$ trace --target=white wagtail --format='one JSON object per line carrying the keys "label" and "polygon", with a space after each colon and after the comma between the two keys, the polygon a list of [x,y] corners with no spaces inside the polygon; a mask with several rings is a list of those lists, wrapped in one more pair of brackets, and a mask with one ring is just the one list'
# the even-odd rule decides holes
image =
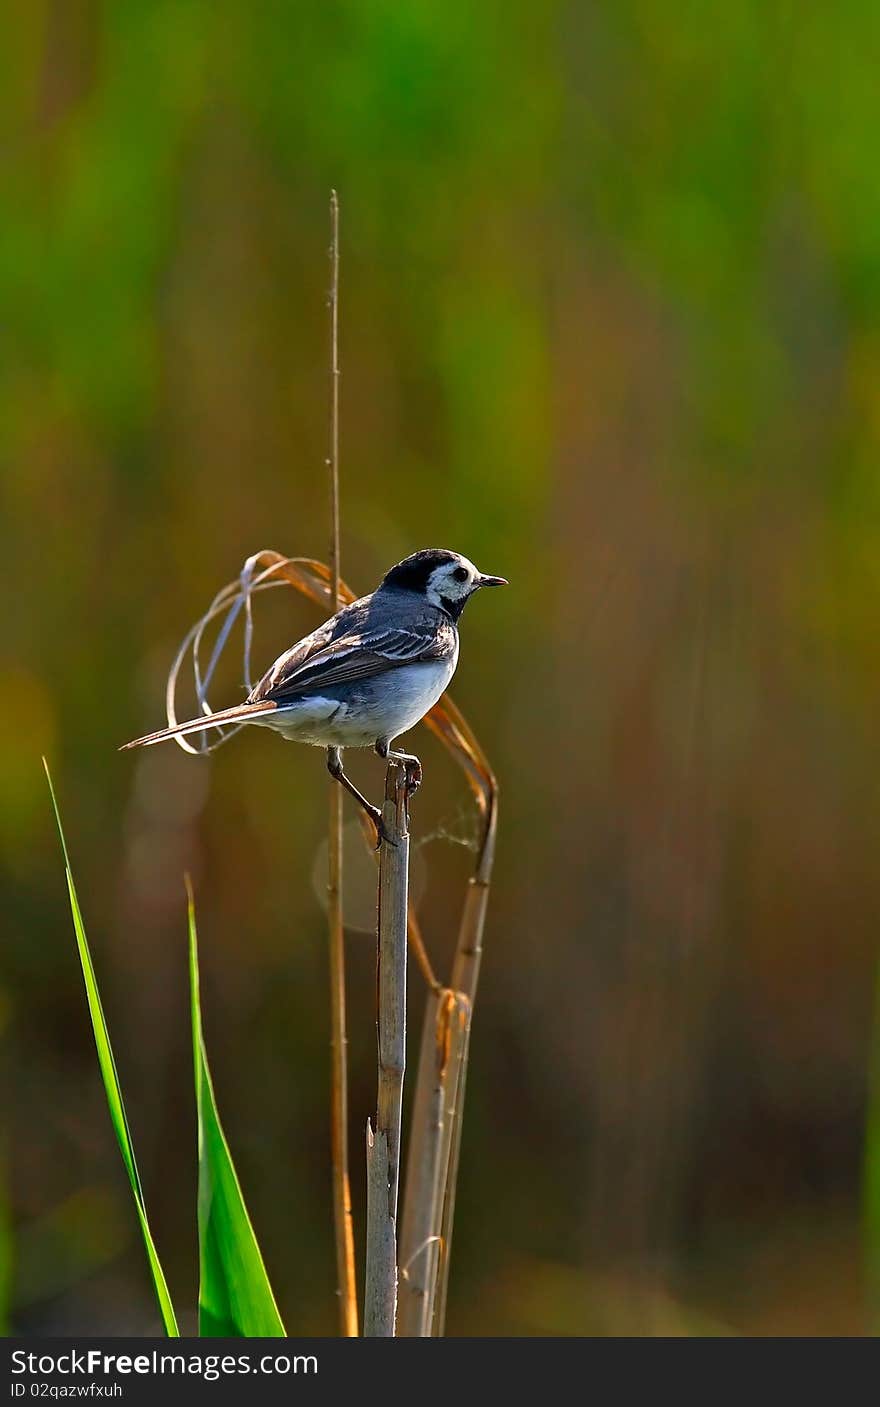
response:
{"label": "white wagtail", "polygon": [[127,743],[122,750],[154,744],[226,724],[246,722],[272,727],[288,739],[327,749],[329,773],[349,791],[372,818],[382,838],[381,811],[364,797],[344,772],[340,749],[373,747],[381,758],[396,758],[408,764],[412,790],[419,784],[420,768],[416,757],[391,751],[391,743],[418,723],[440,698],[452,679],[459,658],[458,620],[469,598],[481,587],[507,585],[503,577],[483,575],[466,557],[445,549],[426,549],[413,554],[391,568],[375,591],[345,607],[279,657],[241,705],[172,726]]}

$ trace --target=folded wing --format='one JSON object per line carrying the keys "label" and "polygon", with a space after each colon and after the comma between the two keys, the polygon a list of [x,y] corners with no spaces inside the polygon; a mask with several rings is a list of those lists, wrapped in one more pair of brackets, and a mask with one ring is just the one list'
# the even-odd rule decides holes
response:
{"label": "folded wing", "polygon": [[370,678],[407,665],[444,660],[455,651],[454,627],[427,621],[408,627],[395,627],[381,632],[371,629],[352,629],[326,644],[310,637],[278,660],[251,693],[250,701],[271,700],[280,706],[306,694],[317,694],[327,688]]}

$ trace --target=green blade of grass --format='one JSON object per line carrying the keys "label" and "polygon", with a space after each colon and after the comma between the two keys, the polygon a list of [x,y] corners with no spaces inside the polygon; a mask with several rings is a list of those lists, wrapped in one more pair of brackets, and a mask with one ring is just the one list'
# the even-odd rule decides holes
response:
{"label": "green blade of grass", "polygon": [[198,1127],[199,1185],[198,1206],[200,1261],[199,1319],[201,1337],[286,1337],[219,1117],[203,1038],[200,1006],[197,934],[192,890],[187,883],[193,1048]]}
{"label": "green blade of grass", "polygon": [[112,1124],[117,1138],[134,1199],[153,1284],[166,1334],[170,1337],[179,1337],[176,1318],[165,1279],[149,1226],[144,1197],[111,1044],[75,887],[58,805],[47,762],[44,757],[44,764],[64,859],[71,911],[96,1047]]}

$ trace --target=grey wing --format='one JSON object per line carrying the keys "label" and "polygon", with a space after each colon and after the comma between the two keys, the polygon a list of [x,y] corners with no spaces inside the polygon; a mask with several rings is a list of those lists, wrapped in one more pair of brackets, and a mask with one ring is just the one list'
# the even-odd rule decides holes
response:
{"label": "grey wing", "polygon": [[325,688],[372,677],[409,664],[443,660],[455,652],[455,628],[445,622],[439,626],[427,620],[405,627],[391,627],[383,631],[354,628],[317,648],[301,654],[299,646],[280,659],[259,686],[260,697],[280,703],[307,693],[316,693]]}
{"label": "grey wing", "polygon": [[293,678],[298,670],[320,653],[334,640],[346,635],[362,626],[367,614],[368,598],[362,598],[352,603],[327,620],[276,659],[251,692],[248,702],[256,702],[271,697],[275,688],[284,681]]}
{"label": "grey wing", "polygon": [[271,697],[276,687],[285,679],[291,677],[312,657],[326,647],[332,636],[333,621],[328,621],[281,655],[252,690],[248,698],[248,702],[257,702]]}

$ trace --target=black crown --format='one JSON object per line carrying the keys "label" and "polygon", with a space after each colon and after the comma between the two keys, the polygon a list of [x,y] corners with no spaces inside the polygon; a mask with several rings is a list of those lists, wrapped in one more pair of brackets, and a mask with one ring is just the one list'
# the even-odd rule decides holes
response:
{"label": "black crown", "polygon": [[424,591],[432,573],[437,567],[458,561],[458,554],[447,549],[424,549],[409,556],[391,568],[384,578],[382,584],[416,592]]}

